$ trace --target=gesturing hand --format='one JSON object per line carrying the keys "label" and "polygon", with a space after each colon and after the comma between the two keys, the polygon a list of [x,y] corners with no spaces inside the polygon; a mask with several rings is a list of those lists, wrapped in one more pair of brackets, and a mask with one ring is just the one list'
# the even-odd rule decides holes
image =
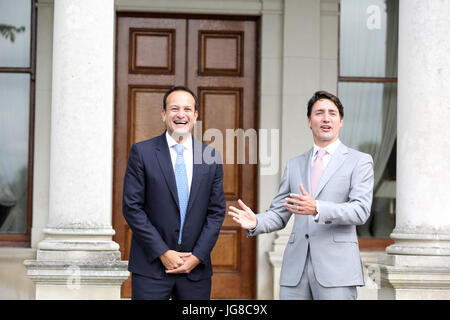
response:
{"label": "gesturing hand", "polygon": [[309,215],[313,215],[317,214],[317,207],[316,200],[306,191],[302,185],[299,185],[302,195],[291,193],[289,198],[285,198],[286,202],[284,205],[289,212],[296,214]]}
{"label": "gesturing hand", "polygon": [[233,220],[239,224],[243,229],[249,229],[247,230],[253,229],[255,228],[257,224],[257,220],[256,216],[252,210],[250,208],[246,206],[244,202],[239,199],[238,203],[242,209],[242,210],[237,208],[233,206],[231,206],[230,205],[228,214],[233,217]]}

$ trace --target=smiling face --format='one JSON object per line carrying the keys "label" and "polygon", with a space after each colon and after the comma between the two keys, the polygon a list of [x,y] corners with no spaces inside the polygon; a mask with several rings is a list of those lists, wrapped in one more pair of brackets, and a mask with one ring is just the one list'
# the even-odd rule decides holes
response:
{"label": "smiling face", "polygon": [[315,102],[311,110],[311,114],[308,120],[308,124],[312,131],[315,144],[323,148],[337,140],[339,136],[339,131],[343,123],[343,120],[340,115],[337,106],[331,100],[327,99],[320,99]]}
{"label": "smiling face", "polygon": [[168,133],[179,143],[183,142],[189,135],[192,131],[199,113],[195,109],[195,99],[189,92],[178,90],[168,94],[166,101],[166,109],[162,109],[161,113],[163,122],[165,123]]}

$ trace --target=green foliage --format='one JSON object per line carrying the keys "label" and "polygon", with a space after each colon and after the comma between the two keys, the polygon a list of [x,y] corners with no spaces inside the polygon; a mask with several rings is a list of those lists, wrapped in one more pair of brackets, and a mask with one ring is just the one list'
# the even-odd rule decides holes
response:
{"label": "green foliage", "polygon": [[3,37],[7,39],[9,38],[11,42],[14,42],[15,40],[16,33],[20,33],[25,31],[25,27],[23,26],[22,26],[18,28],[12,25],[0,24],[0,33]]}

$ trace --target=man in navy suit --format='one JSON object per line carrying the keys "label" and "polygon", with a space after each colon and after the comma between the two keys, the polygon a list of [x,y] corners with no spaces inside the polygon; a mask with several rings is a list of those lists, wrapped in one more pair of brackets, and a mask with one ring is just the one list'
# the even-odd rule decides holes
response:
{"label": "man in navy suit", "polygon": [[129,261],[129,269],[132,273],[132,299],[197,299],[210,300],[212,268],[210,254],[217,240],[224,218],[226,205],[223,188],[223,174],[221,162],[205,161],[201,155],[207,154],[213,158],[221,159],[215,151],[193,138],[192,131],[198,115],[197,98],[188,87],[178,86],[172,88],[165,94],[161,114],[167,130],[159,137],[134,144],[131,148],[124,181],[123,200],[123,214],[133,233]]}

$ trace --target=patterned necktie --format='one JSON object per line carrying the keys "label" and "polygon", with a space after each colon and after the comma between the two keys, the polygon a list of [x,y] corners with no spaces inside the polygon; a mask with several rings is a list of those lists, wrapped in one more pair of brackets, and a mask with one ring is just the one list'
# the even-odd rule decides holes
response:
{"label": "patterned necktie", "polygon": [[188,180],[187,175],[186,168],[183,156],[184,147],[179,144],[174,146],[177,153],[176,163],[175,164],[175,176],[177,188],[179,204],[180,208],[180,228],[179,235],[178,244],[181,244],[182,238],[182,233],[187,209],[189,192],[188,185]]}
{"label": "patterned necktie", "polygon": [[311,195],[314,196],[318,183],[324,170],[324,167],[323,158],[327,153],[328,152],[324,149],[319,149],[317,153],[317,155],[313,163],[313,165],[311,171]]}

